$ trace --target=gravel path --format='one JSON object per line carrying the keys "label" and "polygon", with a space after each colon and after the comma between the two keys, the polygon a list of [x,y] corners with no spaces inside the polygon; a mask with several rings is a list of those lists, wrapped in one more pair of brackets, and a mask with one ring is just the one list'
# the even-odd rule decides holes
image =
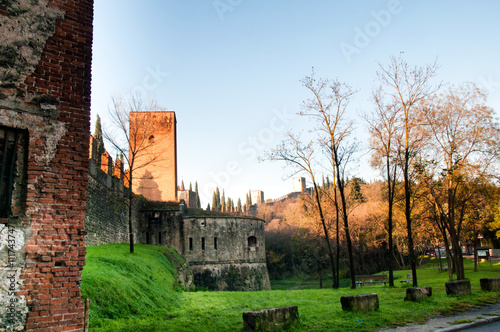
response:
{"label": "gravel path", "polygon": [[[438,331],[442,332],[449,331],[457,331],[487,323],[493,320],[500,320],[500,302],[492,305],[487,305],[464,312],[455,314],[450,316],[438,316],[430,318],[426,323],[421,325],[412,323],[402,327],[390,328],[379,330],[379,332],[399,331],[406,332],[419,332]],[[460,322],[463,324],[458,324],[455,322]]]}

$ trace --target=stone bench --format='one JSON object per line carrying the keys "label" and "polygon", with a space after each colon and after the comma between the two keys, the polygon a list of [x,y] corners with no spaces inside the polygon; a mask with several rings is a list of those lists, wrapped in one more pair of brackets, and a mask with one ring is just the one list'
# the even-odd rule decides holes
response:
{"label": "stone bench", "polygon": [[423,300],[427,298],[428,297],[432,296],[432,287],[426,286],[422,287],[413,287],[407,288],[406,292],[406,296],[403,301],[409,301],[418,302]]}
{"label": "stone bench", "polygon": [[500,289],[500,278],[482,278],[484,279],[480,279],[480,281],[481,289],[484,291],[498,291],[496,290]]}
{"label": "stone bench", "polygon": [[248,331],[260,331],[279,330],[299,322],[298,307],[296,306],[288,306],[284,307],[280,307],[260,310],[258,311],[253,311],[243,312],[243,316],[244,328]]}
{"label": "stone bench", "polygon": [[471,292],[471,285],[469,280],[456,280],[458,281],[454,281],[445,283],[446,291],[447,295],[469,295]]}
{"label": "stone bench", "polygon": [[378,295],[374,293],[375,294],[366,294],[347,296],[341,296],[341,303],[343,311],[362,312],[366,313],[370,311],[374,311],[378,310],[379,306],[379,302]]}

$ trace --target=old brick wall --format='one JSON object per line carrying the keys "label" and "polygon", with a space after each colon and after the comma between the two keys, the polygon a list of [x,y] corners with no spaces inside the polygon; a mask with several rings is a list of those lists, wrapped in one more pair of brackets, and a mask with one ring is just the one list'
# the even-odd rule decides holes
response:
{"label": "old brick wall", "polygon": [[87,195],[88,135],[90,128],[90,99],[93,5],[93,0],[20,0],[0,2],[0,15],[0,126],[16,130],[25,130],[28,139],[25,195],[15,198],[23,202],[11,202],[16,206],[9,217],[0,220],[0,328],[46,331],[81,331],[83,320],[83,304],[80,291],[81,273],[85,263],[84,222]]}
{"label": "old brick wall", "polygon": [[[137,154],[135,165],[147,165],[136,170],[133,174],[133,187],[134,193],[142,195],[147,199],[153,201],[177,201],[177,165],[176,130],[176,121],[175,112],[130,112],[130,118],[131,136],[135,132],[134,127],[139,126],[144,126],[137,131],[140,133],[148,132],[148,146]],[[150,161],[153,156],[154,161]]]}

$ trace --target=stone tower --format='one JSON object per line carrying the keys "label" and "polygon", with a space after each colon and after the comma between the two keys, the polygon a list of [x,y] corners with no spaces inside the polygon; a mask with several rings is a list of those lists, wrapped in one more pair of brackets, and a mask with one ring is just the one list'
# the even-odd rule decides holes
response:
{"label": "stone tower", "polygon": [[[130,113],[130,133],[140,133],[146,135],[145,144],[145,148],[139,152],[136,158],[136,165],[133,175],[132,187],[135,194],[141,194],[149,200],[158,201],[177,201],[177,159],[176,136],[176,121],[175,112],[169,111],[162,111],[160,112],[134,112]],[[134,126],[138,126],[139,130],[134,130]],[[137,169],[136,166],[145,165]]]}
{"label": "stone tower", "polygon": [[293,179],[293,192],[305,192],[306,188],[306,179],[303,177],[296,177],[294,178]]}
{"label": "stone tower", "polygon": [[253,190],[255,191],[251,191],[251,204],[255,204],[259,205],[265,202],[264,197],[264,192],[260,190]]}

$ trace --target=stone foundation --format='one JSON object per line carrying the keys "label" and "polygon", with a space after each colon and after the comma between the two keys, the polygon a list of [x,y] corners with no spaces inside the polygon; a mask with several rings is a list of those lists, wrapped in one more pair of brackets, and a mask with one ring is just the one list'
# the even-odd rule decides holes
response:
{"label": "stone foundation", "polygon": [[194,284],[198,287],[206,288],[210,290],[225,291],[241,291],[270,290],[271,288],[267,268],[265,263],[241,263],[237,264],[217,264],[189,265],[194,274]]}

